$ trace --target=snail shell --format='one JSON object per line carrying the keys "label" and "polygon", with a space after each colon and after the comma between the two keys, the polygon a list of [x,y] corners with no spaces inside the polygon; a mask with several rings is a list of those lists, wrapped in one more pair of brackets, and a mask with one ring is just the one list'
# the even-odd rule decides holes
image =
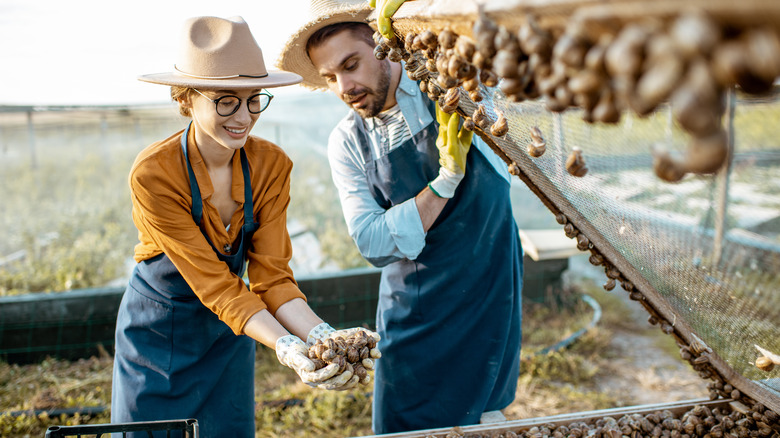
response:
{"label": "snail shell", "polygon": [[513,162],[508,165],[508,171],[511,175],[515,176],[519,176],[521,172],[520,171],[519,166],[514,162]]}
{"label": "snail shell", "polygon": [[596,121],[609,124],[617,123],[620,119],[620,112],[617,107],[612,91],[608,88],[605,88],[598,102],[592,111],[592,118]]}
{"label": "snail shell", "polygon": [[460,94],[458,88],[454,87],[449,89],[445,95],[440,99],[439,103],[442,110],[448,113],[452,114],[458,107],[459,99]]}
{"label": "snail shell", "polygon": [[320,357],[323,361],[329,362],[333,362],[337,357],[339,357],[335,349],[328,349],[324,351]]}
{"label": "snail shell", "polygon": [[582,151],[579,147],[575,146],[572,150],[566,161],[565,166],[568,172],[572,175],[578,177],[582,177],[587,173],[588,169],[586,166]]}
{"label": "snail shell", "polygon": [[597,253],[593,253],[589,258],[589,262],[593,265],[596,266],[600,266],[604,261],[603,256]]}
{"label": "snail shell", "polygon": [[567,223],[564,227],[564,232],[567,237],[572,238],[576,237],[579,233],[572,223]]}
{"label": "snail shell", "polygon": [[500,49],[496,54],[493,60],[493,69],[501,78],[513,78],[518,76],[518,58],[516,54],[508,50]]}
{"label": "snail shell", "polygon": [[524,89],[524,85],[522,80],[514,78],[503,78],[499,84],[499,88],[504,94],[508,96],[513,95],[520,93]]}
{"label": "snail shell", "polygon": [[562,62],[567,66],[574,69],[580,69],[584,64],[584,59],[588,48],[583,40],[577,36],[565,32],[558,40],[553,48],[553,57]]}
{"label": "snail shell", "polygon": [[527,150],[529,155],[535,158],[541,157],[545,153],[546,149],[546,145],[544,142],[540,143],[535,142],[528,145]]}
{"label": "snail shell", "polygon": [[464,90],[471,92],[477,90],[479,86],[479,80],[476,76],[472,78],[467,80],[462,83],[462,86]]}
{"label": "snail shell", "polygon": [[503,113],[499,112],[497,119],[490,127],[490,131],[493,136],[500,137],[505,135],[508,131],[508,123]]}
{"label": "snail shell", "polygon": [[544,139],[541,130],[536,126],[534,126],[530,128],[530,135],[534,143],[539,144],[540,144],[544,143]]}
{"label": "snail shell", "polygon": [[482,129],[487,130],[492,123],[490,119],[486,114],[484,105],[479,104],[475,110],[472,116],[474,123]]}
{"label": "snail shell", "polygon": [[479,76],[481,83],[488,87],[495,87],[498,83],[498,76],[492,71],[488,69],[481,69]]}
{"label": "snail shell", "polygon": [[419,49],[415,47],[415,39],[417,35],[413,32],[408,32],[410,33],[407,33],[404,39],[404,49],[409,52],[413,52]]}
{"label": "snail shell", "polygon": [[539,26],[534,17],[529,15],[525,23],[521,25],[518,31],[518,38],[522,51],[528,54],[536,54],[545,59],[549,59],[552,51],[552,39],[549,33],[542,30]]}
{"label": "snail shell", "polygon": [[356,375],[361,382],[367,377],[368,373],[366,369],[361,364],[357,364],[353,366],[353,371],[354,375]]}
{"label": "snail shell", "polygon": [[634,77],[640,70],[643,60],[642,55],[644,44],[648,39],[648,32],[642,25],[635,23],[631,23],[624,27],[613,42],[609,46],[606,51],[604,61],[607,72],[612,76],[623,76]]}
{"label": "snail shell", "polygon": [[707,174],[716,172],[724,163],[728,155],[728,136],[724,130],[720,130],[708,136],[699,138],[699,137],[694,138],[689,145],[685,160],[686,169],[691,172],[699,174]]}
{"label": "snail shell", "polygon": [[478,16],[473,25],[472,32],[476,40],[476,46],[478,51],[485,55],[486,58],[490,58],[494,55],[496,50],[494,41],[496,34],[498,31],[498,26],[489,18],[487,16],[484,10],[484,3],[480,3],[477,5],[478,9]]}
{"label": "snail shell", "polygon": [[437,49],[438,45],[438,37],[430,30],[424,30],[420,35],[420,39],[422,43],[430,49]]}
{"label": "snail shell", "polygon": [[327,364],[326,362],[318,358],[312,358],[312,362],[314,363],[315,370],[318,370],[323,368],[328,365]]}
{"label": "snail shell", "polygon": [[743,37],[749,53],[750,69],[755,75],[768,82],[772,82],[776,77],[780,75],[780,38],[775,30],[768,28],[749,29]]}
{"label": "snail shell", "polygon": [[444,89],[448,90],[453,88],[457,86],[458,80],[455,78],[443,73],[440,73],[437,79],[438,85]]}
{"label": "snail shell", "polygon": [[474,130],[476,126],[472,118],[470,117],[465,117],[463,123],[463,128],[469,131],[474,131]]}
{"label": "snail shell", "polygon": [[759,356],[756,359],[756,367],[762,371],[766,371],[767,372],[772,371],[775,367],[775,363],[769,358],[765,356]]}
{"label": "snail shell", "polygon": [[610,291],[614,289],[616,285],[616,283],[614,279],[609,278],[604,284],[603,287],[605,290]]}
{"label": "snail shell", "polygon": [[399,62],[404,59],[403,58],[403,53],[402,49],[398,48],[392,48],[389,52],[387,57],[390,61],[395,62]]}
{"label": "snail shell", "polygon": [[696,12],[683,14],[675,20],[670,30],[670,34],[674,40],[675,44],[680,51],[682,55],[689,59],[695,56],[708,56],[718,43],[721,37],[721,31],[717,24],[709,17],[701,13]]}
{"label": "snail shell", "polygon": [[374,53],[375,58],[378,60],[383,60],[387,57],[387,53],[383,48],[382,46],[378,45],[374,48],[373,54]]}
{"label": "snail shell", "polygon": [[588,238],[584,235],[580,233],[577,237],[577,248],[581,250],[582,251],[586,251],[589,247],[590,243]]}
{"label": "snail shell", "polygon": [[641,107],[641,111],[636,111],[640,114],[646,114],[652,111],[659,104],[669,96],[678,84],[684,73],[684,67],[683,62],[679,57],[672,55],[660,57],[653,62],[648,70],[644,72],[638,80],[636,86],[636,93]]}
{"label": "snail shell", "polygon": [[358,349],[354,347],[349,347],[346,352],[347,356],[346,357],[348,361],[354,363],[358,362],[361,358],[360,359],[360,354]]}
{"label": "snail shell", "polygon": [[455,51],[462,57],[466,59],[472,59],[476,49],[474,43],[470,39],[462,35],[457,38],[455,45]]}
{"label": "snail shell", "polygon": [[439,34],[438,39],[438,44],[441,49],[445,50],[453,48],[458,37],[454,32],[448,29],[445,29]]}

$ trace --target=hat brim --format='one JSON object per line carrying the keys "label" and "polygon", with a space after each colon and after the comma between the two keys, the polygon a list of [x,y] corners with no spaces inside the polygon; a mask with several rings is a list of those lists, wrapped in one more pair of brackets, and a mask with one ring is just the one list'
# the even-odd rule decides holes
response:
{"label": "hat brim", "polygon": [[368,24],[368,18],[372,10],[366,1],[361,5],[319,17],[303,26],[297,33],[293,34],[284,47],[277,63],[277,68],[287,71],[295,72],[301,75],[303,79],[300,85],[315,89],[328,89],[327,83],[320,75],[306,52],[306,46],[309,39],[315,32],[329,25],[345,22],[359,22]]}
{"label": "hat brim", "polygon": [[298,74],[287,71],[268,71],[268,75],[262,78],[253,78],[243,77],[224,79],[204,79],[187,76],[174,72],[161,73],[142,75],[138,77],[138,80],[151,83],[172,86],[177,86],[191,88],[214,89],[245,89],[270,88],[294,85],[300,83],[303,78]]}

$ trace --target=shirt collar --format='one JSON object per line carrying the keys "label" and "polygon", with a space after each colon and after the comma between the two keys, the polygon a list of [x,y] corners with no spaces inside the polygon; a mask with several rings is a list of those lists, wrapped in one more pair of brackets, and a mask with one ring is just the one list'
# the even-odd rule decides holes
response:
{"label": "shirt collar", "polygon": [[[401,62],[402,69],[400,74],[401,76],[398,86],[396,88],[395,94],[397,105],[401,106],[402,112],[406,118],[407,114],[401,101],[407,101],[409,98],[417,96],[421,92],[418,83],[409,78],[405,71],[405,64]],[[375,117],[364,119],[366,128],[370,131],[373,131],[377,126],[377,118]]]}

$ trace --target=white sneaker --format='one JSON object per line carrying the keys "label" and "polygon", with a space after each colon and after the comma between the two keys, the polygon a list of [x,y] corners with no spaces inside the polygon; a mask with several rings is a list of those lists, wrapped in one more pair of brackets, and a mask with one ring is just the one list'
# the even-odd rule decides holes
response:
{"label": "white sneaker", "polygon": [[500,410],[495,410],[493,411],[484,412],[481,416],[480,420],[480,424],[494,423],[505,422],[506,418]]}

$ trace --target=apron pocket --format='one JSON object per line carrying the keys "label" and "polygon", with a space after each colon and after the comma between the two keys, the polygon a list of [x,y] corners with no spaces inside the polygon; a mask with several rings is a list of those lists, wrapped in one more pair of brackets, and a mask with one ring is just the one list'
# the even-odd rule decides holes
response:
{"label": "apron pocket", "polygon": [[123,302],[119,312],[118,325],[124,337],[118,337],[118,348],[128,360],[157,371],[170,371],[173,344],[172,339],[173,317],[173,308],[170,304],[147,297],[136,289],[130,284],[123,298]]}

